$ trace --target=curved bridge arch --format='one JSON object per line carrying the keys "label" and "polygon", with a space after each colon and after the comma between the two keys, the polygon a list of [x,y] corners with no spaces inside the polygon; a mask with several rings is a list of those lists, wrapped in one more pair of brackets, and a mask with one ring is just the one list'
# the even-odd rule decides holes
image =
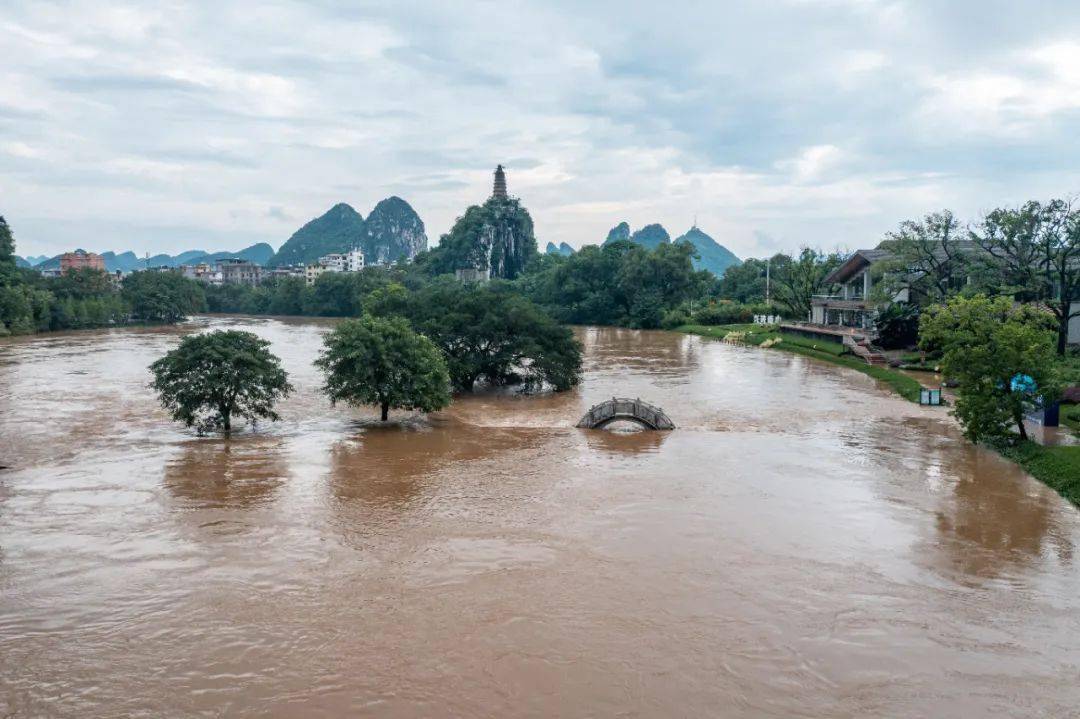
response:
{"label": "curved bridge arch", "polygon": [[576,426],[580,428],[600,429],[616,421],[627,421],[634,422],[648,429],[657,430],[671,430],[676,427],[661,408],[639,399],[619,398],[613,398],[593,406],[582,418]]}

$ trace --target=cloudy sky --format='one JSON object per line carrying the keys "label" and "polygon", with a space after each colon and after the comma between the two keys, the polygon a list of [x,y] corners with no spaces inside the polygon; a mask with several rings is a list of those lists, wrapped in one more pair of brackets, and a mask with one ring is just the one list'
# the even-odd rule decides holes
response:
{"label": "cloudy sky", "polygon": [[162,251],[236,249],[261,240],[278,247],[298,226],[343,200],[365,215],[384,196],[400,194],[418,210],[434,243],[466,206],[488,196],[493,165],[507,165],[510,189],[532,211],[541,243],[566,241],[575,246],[600,241],[616,222],[663,223],[674,236],[694,221],[742,257],[808,245],[852,248],[874,244],[901,220],[948,206],[967,219],[998,205],[1080,192],[1080,3],[1070,2],[807,0],[724,2],[395,2],[365,4],[324,2],[58,3],[0,0],[0,211],[14,227],[20,254],[51,254],[68,249]]}

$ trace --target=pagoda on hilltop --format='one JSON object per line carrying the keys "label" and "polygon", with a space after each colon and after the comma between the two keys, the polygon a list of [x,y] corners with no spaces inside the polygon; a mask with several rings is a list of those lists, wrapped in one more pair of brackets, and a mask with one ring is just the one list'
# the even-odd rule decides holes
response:
{"label": "pagoda on hilltop", "polygon": [[506,178],[503,166],[499,164],[494,173],[493,198],[506,199],[508,198]]}

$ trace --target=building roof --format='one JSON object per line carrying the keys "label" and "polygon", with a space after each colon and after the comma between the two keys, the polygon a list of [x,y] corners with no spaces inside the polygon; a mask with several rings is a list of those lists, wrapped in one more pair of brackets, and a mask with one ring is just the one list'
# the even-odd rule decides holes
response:
{"label": "building roof", "polygon": [[854,253],[841,265],[826,277],[825,282],[829,284],[844,284],[865,268],[877,262],[891,258],[891,253],[886,250],[878,249],[860,249]]}

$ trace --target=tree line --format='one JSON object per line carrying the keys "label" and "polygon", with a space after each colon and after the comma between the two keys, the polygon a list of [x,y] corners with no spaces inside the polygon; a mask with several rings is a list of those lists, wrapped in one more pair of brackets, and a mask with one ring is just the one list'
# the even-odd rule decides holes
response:
{"label": "tree line", "polygon": [[[1029,201],[1019,206],[994,209],[975,221],[964,224],[949,209],[931,213],[919,219],[901,222],[897,229],[886,234],[877,248],[888,251],[890,257],[873,268],[877,300],[887,301],[905,290],[909,299],[903,312],[899,304],[879,318],[886,341],[901,331],[892,327],[906,310],[906,328],[917,328],[920,311],[957,295],[999,297],[1039,307],[1053,315],[1057,355],[1066,354],[1069,321],[1080,314],[1080,276],[1080,205],[1069,199],[1053,199],[1046,202]],[[846,253],[805,248],[795,257],[779,254],[770,259],[773,299],[788,315],[800,319],[808,315],[813,294],[828,294],[835,289],[824,281],[846,258]],[[750,304],[764,301],[766,260],[748,259],[742,265],[729,268],[718,284],[716,295],[721,299]]]}
{"label": "tree line", "polygon": [[175,322],[193,313],[206,311],[206,299],[201,285],[174,273],[137,272],[126,277],[119,284],[105,272],[89,268],[71,270],[57,277],[45,277],[33,270],[17,267],[14,258],[14,237],[4,218],[0,216],[0,335],[113,326],[133,322]]}

